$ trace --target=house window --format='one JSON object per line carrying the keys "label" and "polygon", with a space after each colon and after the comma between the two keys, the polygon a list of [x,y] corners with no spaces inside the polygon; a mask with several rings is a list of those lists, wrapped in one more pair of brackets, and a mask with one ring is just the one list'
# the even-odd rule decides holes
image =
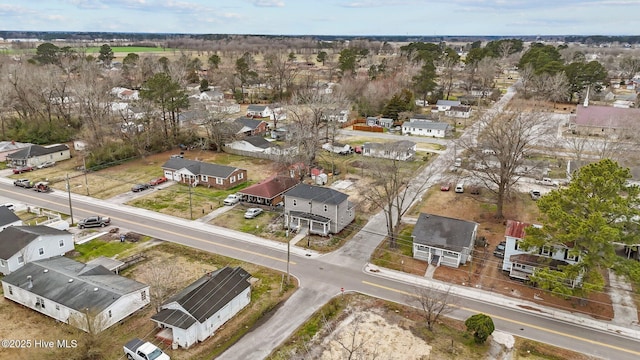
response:
{"label": "house window", "polygon": [[201,181],[206,182],[208,182],[208,176],[204,175],[201,175]]}
{"label": "house window", "polygon": [[235,176],[231,176],[230,181],[230,183],[235,183],[236,179],[236,178]]}
{"label": "house window", "polygon": [[40,307],[44,309],[45,307],[44,299],[39,297],[36,297],[36,307]]}
{"label": "house window", "polygon": [[24,256],[20,255],[17,260],[18,260],[18,264],[23,264],[24,262]]}
{"label": "house window", "polygon": [[293,206],[296,206],[297,205],[297,201],[295,199],[291,202],[293,202]]}
{"label": "house window", "polygon": [[43,249],[42,247],[38,249],[38,252],[40,256],[44,255],[44,247]]}
{"label": "house window", "polygon": [[576,261],[578,260],[578,256],[574,254],[574,255],[571,254],[569,249],[565,249],[565,259],[571,261]]}
{"label": "house window", "polygon": [[55,308],[56,310],[60,310],[60,306],[57,304],[56,303]]}
{"label": "house window", "polygon": [[427,129],[427,133],[431,133],[433,131],[431,129]]}
{"label": "house window", "polygon": [[0,260],[0,267],[5,267],[6,265],[6,264],[5,260],[1,259]]}
{"label": "house window", "polygon": [[224,183],[223,179],[221,178],[216,178],[216,184],[221,185],[225,184]]}
{"label": "house window", "polygon": [[64,240],[62,239],[60,240],[59,241],[59,247],[64,247]]}
{"label": "house window", "polygon": [[328,210],[328,205],[325,204],[323,207],[325,212],[329,211]]}
{"label": "house window", "polygon": [[520,242],[517,240],[516,239],[515,246],[515,250],[520,250]]}
{"label": "house window", "polygon": [[352,214],[352,210],[348,210],[347,213],[348,216],[351,216]]}
{"label": "house window", "polygon": [[545,256],[549,256],[551,255],[551,251],[550,247],[546,246],[543,246],[541,249],[540,254]]}
{"label": "house window", "polygon": [[239,180],[243,179],[243,172],[242,174],[241,172],[237,174],[238,181]]}
{"label": "house window", "polygon": [[146,292],[147,291],[142,291],[141,294],[141,300],[144,300],[142,301],[146,300],[147,297]]}
{"label": "house window", "polygon": [[111,318],[112,316],[112,312],[110,309],[108,312],[108,317]]}
{"label": "house window", "polygon": [[8,286],[8,290],[10,295],[13,295],[12,286]]}

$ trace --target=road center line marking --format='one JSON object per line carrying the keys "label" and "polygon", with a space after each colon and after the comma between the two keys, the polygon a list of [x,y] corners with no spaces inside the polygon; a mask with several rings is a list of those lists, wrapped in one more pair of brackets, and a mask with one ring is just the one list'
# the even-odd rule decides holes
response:
{"label": "road center line marking", "polygon": [[[640,352],[607,344],[605,343],[592,340],[569,334],[526,323],[514,320],[493,314],[487,314],[491,317],[515,324],[529,327],[537,330],[542,331],[556,335],[560,335],[569,338],[617,350],[636,355],[640,355]],[[419,297],[415,294],[401,290],[381,285],[366,281],[362,281],[363,284],[383,289],[412,297]],[[455,305],[452,306],[470,312],[477,312],[477,310]]]}

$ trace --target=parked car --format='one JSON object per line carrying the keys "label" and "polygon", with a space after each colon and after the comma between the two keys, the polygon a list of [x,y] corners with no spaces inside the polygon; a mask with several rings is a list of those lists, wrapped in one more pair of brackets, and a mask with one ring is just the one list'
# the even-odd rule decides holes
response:
{"label": "parked car", "polygon": [[468,187],[469,191],[470,194],[475,195],[480,195],[481,193],[481,187],[477,185],[473,185]]}
{"label": "parked car", "polygon": [[170,360],[170,357],[166,354],[160,349],[152,343],[143,341],[143,340],[136,338],[126,343],[123,348],[124,352],[128,360]]}
{"label": "parked car", "polygon": [[229,206],[236,204],[240,201],[240,196],[236,194],[229,194],[223,201],[224,205]]}
{"label": "parked car", "polygon": [[541,192],[537,190],[531,190],[530,193],[531,198],[534,200],[538,200],[541,196]]}
{"label": "parked car", "polygon": [[500,258],[504,258],[505,251],[506,245],[506,241],[501,241],[496,247],[493,253],[494,255]]}
{"label": "parked car", "polygon": [[455,188],[455,192],[458,193],[464,193],[464,184],[465,183],[461,182],[457,184]]}
{"label": "parked car", "polygon": [[55,166],[56,163],[53,161],[46,161],[36,166],[37,169],[41,169]]}
{"label": "parked car", "polygon": [[171,159],[176,158],[184,158],[184,155],[180,154],[174,154],[170,156]]}
{"label": "parked car", "polygon": [[28,179],[18,179],[13,182],[14,186],[16,186],[26,188],[31,188],[33,187],[33,183]]}
{"label": "parked car", "polygon": [[131,189],[132,192],[138,192],[143,191],[151,187],[150,186],[149,184],[135,184]]}
{"label": "parked car", "polygon": [[250,208],[245,212],[244,217],[247,219],[252,219],[256,217],[262,213],[264,211],[260,208]]}
{"label": "parked car", "polygon": [[165,177],[160,177],[158,178],[157,178],[150,180],[149,185],[151,186],[155,186],[166,182],[169,180]]}
{"label": "parked car", "polygon": [[546,186],[559,186],[559,182],[545,177],[546,178],[542,178],[542,180],[538,181],[538,184]]}
{"label": "parked car", "polygon": [[21,173],[33,171],[33,167],[29,166],[21,166],[23,167],[18,167],[13,169],[13,173],[16,174],[21,174]]}
{"label": "parked car", "polygon": [[78,228],[82,229],[86,228],[95,227],[104,227],[110,225],[110,219],[109,217],[97,216],[90,216],[92,217],[85,218],[78,222]]}
{"label": "parked car", "polygon": [[440,188],[441,191],[449,191],[451,186],[451,183],[444,183],[446,184],[442,184]]}

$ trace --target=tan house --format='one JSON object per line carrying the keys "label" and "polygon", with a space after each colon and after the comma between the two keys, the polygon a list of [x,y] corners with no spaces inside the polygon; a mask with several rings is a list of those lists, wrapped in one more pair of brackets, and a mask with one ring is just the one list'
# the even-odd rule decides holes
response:
{"label": "tan house", "polygon": [[195,186],[201,185],[218,189],[228,189],[234,187],[247,181],[247,170],[239,168],[179,158],[170,158],[162,167],[164,175],[167,179]]}

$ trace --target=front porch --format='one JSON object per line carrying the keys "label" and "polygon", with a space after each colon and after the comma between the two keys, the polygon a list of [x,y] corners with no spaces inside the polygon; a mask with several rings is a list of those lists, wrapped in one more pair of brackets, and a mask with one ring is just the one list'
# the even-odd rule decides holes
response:
{"label": "front porch", "polygon": [[294,211],[292,211],[285,215],[285,228],[301,232],[304,229],[308,229],[309,234],[314,234],[324,236],[328,236],[330,233],[330,219],[317,215]]}

